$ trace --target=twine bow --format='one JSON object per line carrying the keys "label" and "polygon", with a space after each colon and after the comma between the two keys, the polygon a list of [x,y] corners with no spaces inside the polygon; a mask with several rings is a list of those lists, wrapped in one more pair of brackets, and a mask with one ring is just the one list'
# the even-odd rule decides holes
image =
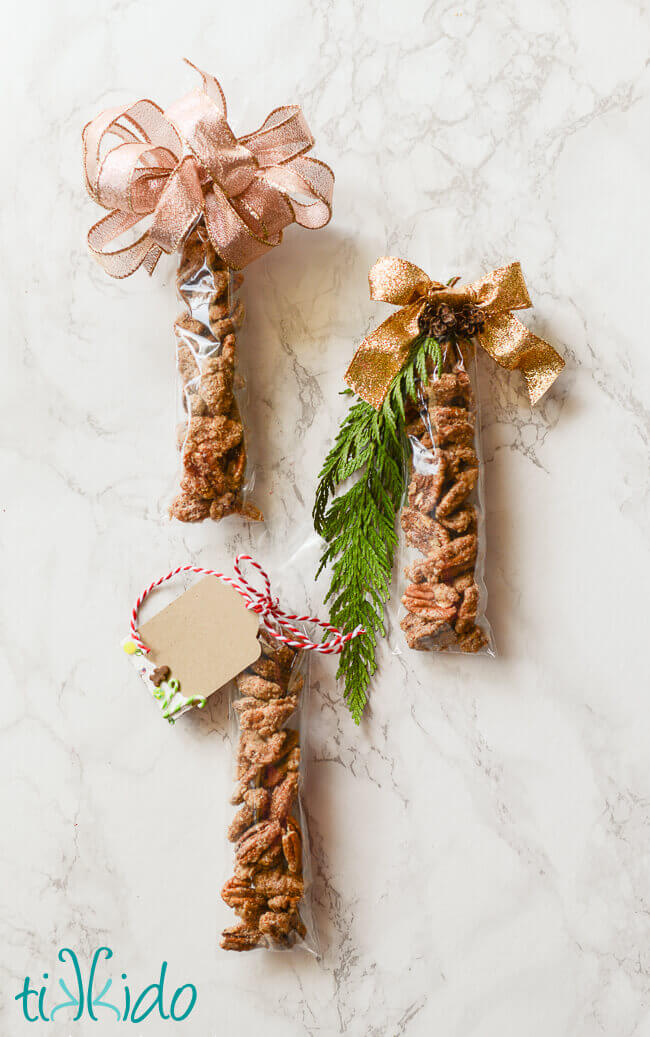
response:
{"label": "twine bow", "polygon": [[[236,557],[233,567],[236,574],[234,578],[217,571],[189,565],[178,567],[149,585],[138,598],[132,610],[130,628],[132,640],[143,653],[148,654],[150,649],[139,637],[137,625],[138,613],[144,601],[153,590],[182,572],[214,576],[237,591],[243,599],[247,609],[260,615],[262,622],[269,634],[277,640],[293,648],[325,654],[340,654],[350,641],[366,632],[361,625],[345,635],[332,624],[306,614],[302,615],[288,613],[280,607],[278,598],[272,595],[270,580],[264,568],[247,554],[241,554]],[[313,642],[296,626],[295,622],[314,624],[332,635],[329,641]],[[242,574],[241,562],[248,562],[261,575],[264,587],[260,589],[251,584]],[[292,636],[283,635],[283,629],[288,630]]]}
{"label": "twine bow", "polygon": [[[275,109],[255,132],[236,139],[228,123],[225,97],[217,80],[189,63],[202,77],[203,85],[178,100],[165,112],[151,100],[140,100],[130,106],[108,109],[89,122],[83,130],[83,153],[87,190],[95,202],[111,211],[88,232],[88,245],[93,256],[111,277],[128,277],[142,264],[151,275],[161,254],[175,252],[201,215],[214,248],[228,266],[239,270],[280,243],[283,229],[293,222],[310,229],[321,228],[330,220],[334,176],[327,164],[306,156],[314,142],[300,107],[288,106]],[[110,252],[107,247],[149,216],[153,216],[149,228],[135,241]],[[122,141],[102,154],[107,134]]]}
{"label": "twine bow", "polygon": [[419,320],[426,305],[432,300],[437,304],[445,303],[452,309],[468,304],[478,307],[484,317],[482,330],[477,333],[478,343],[502,368],[522,370],[532,405],[536,404],[564,368],[564,361],[550,344],[533,333],[513,315],[511,311],[532,306],[519,261],[499,268],[468,285],[445,285],[431,280],[423,270],[408,261],[394,257],[381,257],[369,272],[370,297],[402,307],[390,316],[360,344],[345,375],[346,382],[357,394],[377,409],[381,407],[392,382],[407,360],[412,342],[421,334]]}

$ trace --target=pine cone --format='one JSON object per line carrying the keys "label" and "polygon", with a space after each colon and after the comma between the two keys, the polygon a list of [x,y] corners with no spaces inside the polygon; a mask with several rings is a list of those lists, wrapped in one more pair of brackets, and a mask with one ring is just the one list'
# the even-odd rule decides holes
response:
{"label": "pine cone", "polygon": [[422,333],[434,338],[440,342],[454,335],[460,337],[469,338],[482,331],[485,321],[484,313],[479,308],[471,304],[467,304],[453,309],[446,303],[437,304],[433,299],[426,303],[419,318],[419,326]]}
{"label": "pine cone", "polygon": [[440,341],[454,333],[456,322],[455,313],[447,303],[437,304],[430,300],[425,305],[419,319],[419,327],[422,332]]}
{"label": "pine cone", "polygon": [[456,334],[461,337],[470,338],[482,331],[485,323],[485,316],[482,310],[478,307],[468,303],[456,312]]}

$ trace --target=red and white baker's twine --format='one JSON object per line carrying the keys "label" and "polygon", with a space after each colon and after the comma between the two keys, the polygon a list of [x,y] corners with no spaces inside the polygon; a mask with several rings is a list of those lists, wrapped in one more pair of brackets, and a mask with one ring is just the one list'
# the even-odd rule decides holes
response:
{"label": "red and white baker's twine", "polygon": [[[345,646],[353,639],[365,633],[365,629],[361,625],[345,635],[331,624],[322,621],[315,617],[288,613],[281,609],[277,598],[272,597],[269,577],[263,567],[246,554],[241,554],[236,557],[233,567],[236,574],[235,579],[217,571],[189,565],[178,567],[149,585],[138,598],[132,611],[130,627],[132,640],[147,655],[151,649],[139,638],[137,624],[138,612],[144,601],[153,590],[182,572],[214,576],[237,591],[243,599],[247,609],[259,614],[268,633],[279,641],[293,648],[327,654],[340,654]],[[319,643],[309,640],[291,621],[313,624],[333,634],[330,640]],[[258,590],[245,579],[241,571],[241,562],[248,562],[258,571],[264,582],[265,590]],[[290,631],[293,637],[284,636],[282,628]]]}

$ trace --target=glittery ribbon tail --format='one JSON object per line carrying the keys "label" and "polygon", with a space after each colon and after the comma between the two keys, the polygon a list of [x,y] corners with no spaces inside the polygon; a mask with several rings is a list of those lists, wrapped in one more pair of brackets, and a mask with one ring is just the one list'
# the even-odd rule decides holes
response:
{"label": "glittery ribbon tail", "polygon": [[418,319],[423,303],[416,303],[404,307],[390,316],[362,342],[355,354],[345,374],[345,381],[363,399],[377,409],[381,407],[390,386],[408,358],[413,340],[419,335]]}
{"label": "glittery ribbon tail", "polygon": [[480,344],[499,365],[509,370],[518,369],[524,376],[531,404],[535,405],[552,385],[565,366],[564,361],[550,344],[536,335],[512,314],[508,313],[494,316],[479,337]]}

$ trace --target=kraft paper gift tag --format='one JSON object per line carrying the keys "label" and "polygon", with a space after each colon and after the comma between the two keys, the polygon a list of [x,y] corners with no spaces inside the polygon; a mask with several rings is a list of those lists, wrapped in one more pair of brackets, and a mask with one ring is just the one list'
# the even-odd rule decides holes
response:
{"label": "kraft paper gift tag", "polygon": [[172,723],[181,715],[192,707],[202,708],[207,698],[258,659],[261,651],[257,636],[259,625],[259,615],[247,609],[239,592],[214,577],[206,576],[153,617],[138,628],[139,637],[151,650],[146,655],[129,636],[122,644],[123,649],[132,659],[153,696],[158,700],[164,717]]}

